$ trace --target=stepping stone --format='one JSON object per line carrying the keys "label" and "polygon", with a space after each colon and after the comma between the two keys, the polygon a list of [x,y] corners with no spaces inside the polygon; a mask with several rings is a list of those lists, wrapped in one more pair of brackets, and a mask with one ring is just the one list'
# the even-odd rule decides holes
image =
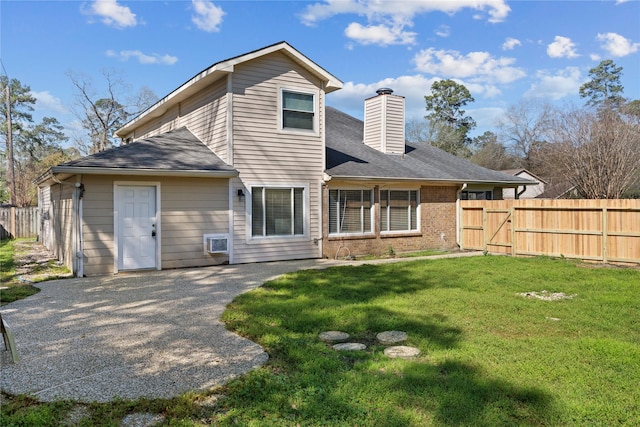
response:
{"label": "stepping stone", "polygon": [[411,359],[416,357],[420,354],[420,350],[416,348],[407,346],[393,346],[385,349],[384,354],[388,357],[392,358]]}
{"label": "stepping stone", "polygon": [[390,345],[399,343],[407,340],[408,336],[406,332],[398,331],[385,331],[376,335],[376,337],[381,344],[386,345]]}
{"label": "stepping stone", "polygon": [[126,416],[121,423],[121,427],[149,427],[156,426],[165,421],[165,417],[159,414],[143,413],[135,413]]}
{"label": "stepping stone", "polygon": [[326,331],[328,332],[323,332],[319,334],[319,338],[322,342],[333,343],[345,341],[349,338],[349,334],[344,332],[336,331]]}
{"label": "stepping stone", "polygon": [[357,343],[339,343],[341,344],[337,344],[333,345],[333,348],[338,351],[356,351],[363,350],[367,349],[365,344]]}

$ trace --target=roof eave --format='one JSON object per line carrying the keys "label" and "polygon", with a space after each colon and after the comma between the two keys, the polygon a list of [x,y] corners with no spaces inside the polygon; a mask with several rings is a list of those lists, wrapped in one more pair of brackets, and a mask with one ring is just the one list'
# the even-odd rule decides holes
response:
{"label": "roof eave", "polygon": [[[140,168],[120,168],[88,167],[57,166],[50,169],[50,175],[63,174],[103,175],[147,176],[193,177],[224,178],[231,178],[239,176],[239,172],[235,170],[171,170]],[[45,180],[49,176],[43,176]]]}
{"label": "roof eave", "polygon": [[535,181],[529,181],[525,182],[519,181],[507,181],[463,179],[453,180],[426,178],[394,177],[359,176],[337,175],[325,174],[325,181],[336,180],[363,181],[382,181],[387,182],[391,181],[398,182],[424,182],[437,185],[440,184],[456,185],[469,184],[474,184],[501,186],[506,187],[516,187],[524,185],[538,185],[539,183]]}
{"label": "roof eave", "polygon": [[161,116],[172,106],[185,99],[203,87],[226,75],[234,72],[236,65],[278,51],[282,51],[321,79],[324,83],[324,93],[330,93],[342,88],[343,84],[340,80],[309,59],[286,42],[282,42],[242,55],[219,62],[209,67],[195,76],[163,98],[138,116],[127,123],[115,132],[116,137],[124,138],[127,134],[146,121]]}

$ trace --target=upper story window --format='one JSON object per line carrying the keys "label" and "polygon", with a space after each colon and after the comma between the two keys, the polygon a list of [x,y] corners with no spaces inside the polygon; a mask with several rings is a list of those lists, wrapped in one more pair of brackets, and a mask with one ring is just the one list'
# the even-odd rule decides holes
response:
{"label": "upper story window", "polygon": [[372,215],[373,211],[372,207],[373,203],[372,190],[352,190],[330,189],[329,194],[328,216],[329,222],[329,234],[333,235],[338,234],[363,234],[372,232]]}
{"label": "upper story window", "polygon": [[317,131],[316,95],[317,94],[282,89],[281,94],[281,104],[282,110],[281,125],[283,130],[292,130]]}
{"label": "upper story window", "polygon": [[414,231],[418,230],[418,190],[380,190],[380,228],[381,232]]}
{"label": "upper story window", "polygon": [[483,190],[479,190],[473,191],[462,191],[460,197],[461,200],[493,200],[493,192],[490,190],[487,191]]}

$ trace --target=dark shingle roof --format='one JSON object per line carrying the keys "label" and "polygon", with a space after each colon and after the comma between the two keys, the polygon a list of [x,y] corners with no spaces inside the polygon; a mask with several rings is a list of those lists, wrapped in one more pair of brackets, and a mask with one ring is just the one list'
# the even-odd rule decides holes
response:
{"label": "dark shingle roof", "polygon": [[370,179],[389,179],[465,183],[493,183],[506,185],[533,184],[531,181],[482,167],[452,155],[428,144],[406,143],[404,156],[385,154],[368,146],[363,143],[364,122],[331,107],[326,107],[326,173],[334,178]]}
{"label": "dark shingle roof", "polygon": [[228,165],[217,156],[185,127],[169,132],[91,155],[59,165],[54,172],[61,171],[68,169],[87,168],[137,170],[198,172],[227,172],[231,173],[236,172],[234,168]]}

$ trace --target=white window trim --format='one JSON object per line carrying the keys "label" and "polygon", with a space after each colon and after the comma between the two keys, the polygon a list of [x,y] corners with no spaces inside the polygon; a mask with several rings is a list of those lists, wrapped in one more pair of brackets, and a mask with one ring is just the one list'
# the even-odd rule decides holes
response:
{"label": "white window trim", "polygon": [[[316,89],[284,86],[278,86],[278,130],[280,133],[295,134],[299,134],[319,136],[319,107],[320,91]],[[314,96],[313,103],[314,107],[313,118],[313,130],[290,128],[284,128],[283,123],[283,96],[284,92],[289,92],[310,95]]]}
{"label": "white window trim", "polygon": [[[383,213],[383,209],[381,205],[382,198],[380,194],[384,191],[394,191],[407,192],[416,191],[416,203],[417,201],[416,210],[416,229],[396,230],[382,230],[382,226],[380,223],[380,235],[393,235],[402,234],[417,233],[421,232],[421,216],[420,189],[411,188],[407,189],[403,188],[384,188],[379,190],[380,215],[381,217],[379,222],[381,222],[382,216],[383,214],[387,215],[387,225],[390,225],[389,211],[388,207],[385,209],[386,213]],[[407,217],[409,214],[410,210],[407,210]],[[410,221],[408,217],[408,222],[410,225]]]}
{"label": "white window trim", "polygon": [[[248,183],[246,186],[248,193],[245,197],[246,211],[246,241],[248,244],[263,243],[267,242],[272,243],[284,242],[303,241],[309,240],[309,183],[297,183],[285,184],[279,183],[275,184],[271,183]],[[284,189],[303,188],[303,234],[279,236],[253,236],[252,231],[252,199],[254,187],[259,187],[271,189]]]}
{"label": "white window trim", "polygon": [[[341,232],[332,233],[329,229],[329,222],[328,220],[330,212],[327,212],[327,217],[328,237],[338,237],[361,236],[369,236],[375,234],[375,212],[375,195],[373,189],[361,188],[357,188],[341,187],[339,188],[330,188],[328,191],[330,192],[336,190],[339,192],[342,191],[369,191],[371,197],[370,220],[371,227],[370,231],[361,232],[353,233],[339,233]],[[329,210],[334,209],[337,207],[331,205],[329,193],[327,193],[328,199],[327,205]],[[364,217],[361,217],[361,226],[365,225],[362,222]],[[361,205],[361,211],[363,208]],[[338,223],[338,229],[340,228]],[[339,223],[339,217],[338,220]]]}

